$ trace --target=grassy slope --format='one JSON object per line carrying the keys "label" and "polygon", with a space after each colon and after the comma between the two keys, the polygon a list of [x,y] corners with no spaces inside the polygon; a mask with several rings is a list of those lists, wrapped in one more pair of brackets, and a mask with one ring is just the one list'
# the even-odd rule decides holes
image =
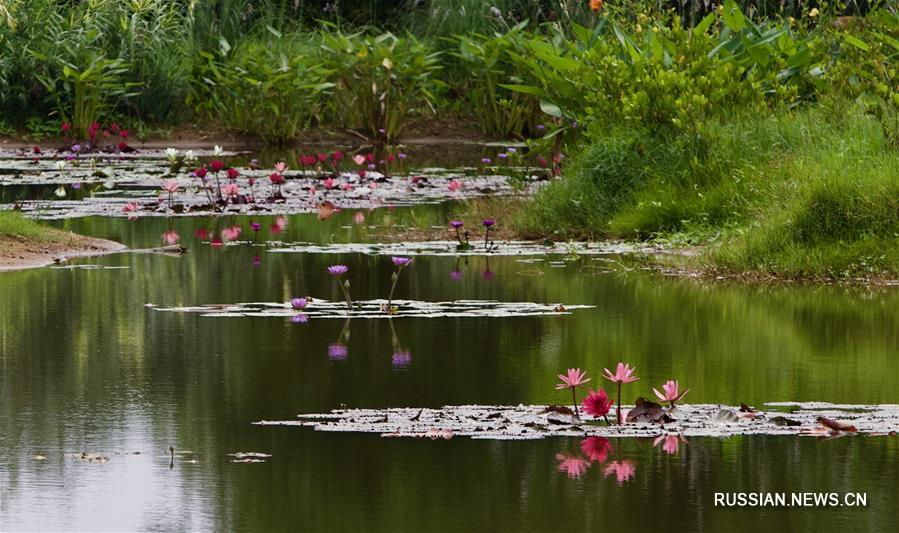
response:
{"label": "grassy slope", "polygon": [[709,244],[698,260],[711,269],[749,271],[799,278],[806,277],[894,276],[899,270],[899,152],[887,144],[877,123],[855,113],[836,120],[820,109],[794,114],[750,118],[709,125],[701,142],[686,136],[667,137],[645,132],[614,133],[594,142],[580,157],[569,177],[541,193],[530,208],[519,213],[518,226],[530,236],[553,234],[557,237],[608,237],[653,238],[691,244]]}
{"label": "grassy slope", "polygon": [[4,210],[0,212],[0,239],[13,238],[24,239],[43,242],[53,242],[57,241],[62,233],[47,226],[26,218],[16,211],[10,211]]}

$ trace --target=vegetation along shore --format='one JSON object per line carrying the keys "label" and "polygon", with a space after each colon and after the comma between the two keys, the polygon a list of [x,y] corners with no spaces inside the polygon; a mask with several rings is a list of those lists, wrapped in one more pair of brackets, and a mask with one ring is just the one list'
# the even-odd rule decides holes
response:
{"label": "vegetation along shore", "polygon": [[[527,168],[543,168],[557,178],[531,200],[505,205],[504,228],[517,236],[555,240],[625,238],[700,249],[685,260],[692,269],[799,279],[894,279],[899,273],[899,21],[896,2],[823,3],[730,0],[700,8],[697,3],[500,1],[494,4],[456,0],[374,2],[352,8],[326,2],[97,1],[76,3],[37,0],[0,5],[0,135],[20,142],[100,145],[108,137],[124,140],[171,137],[178,131],[225,132],[271,144],[290,144],[321,131],[327,137],[384,145],[433,131],[476,132],[479,138],[525,142],[511,157]],[[19,235],[37,235],[25,220],[4,216],[4,226],[30,227]]]}

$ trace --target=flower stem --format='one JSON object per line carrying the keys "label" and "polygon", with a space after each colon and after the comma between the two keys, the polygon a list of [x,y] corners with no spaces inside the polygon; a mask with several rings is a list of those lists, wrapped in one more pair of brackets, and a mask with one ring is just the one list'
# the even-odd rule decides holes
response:
{"label": "flower stem", "polygon": [[339,282],[341,288],[344,294],[346,301],[348,309],[351,313],[352,309],[352,301],[349,292],[344,284],[345,283]]}
{"label": "flower stem", "polygon": [[576,417],[576,418],[580,419],[579,414],[577,406],[576,395],[576,391],[574,387],[570,388],[572,389],[573,405]]}
{"label": "flower stem", "polygon": [[620,425],[622,424],[621,411],[621,393],[622,383],[618,381],[618,388],[617,386],[618,391],[617,420],[617,424]]}
{"label": "flower stem", "polygon": [[392,297],[399,278],[400,273],[402,269],[400,267],[395,273],[393,277],[393,282],[389,293],[387,307],[387,311],[389,315],[391,311]]}
{"label": "flower stem", "polygon": [[485,246],[485,250],[489,249],[488,248],[488,242],[489,238],[490,226],[488,226],[486,227],[485,236],[485,240],[484,242]]}

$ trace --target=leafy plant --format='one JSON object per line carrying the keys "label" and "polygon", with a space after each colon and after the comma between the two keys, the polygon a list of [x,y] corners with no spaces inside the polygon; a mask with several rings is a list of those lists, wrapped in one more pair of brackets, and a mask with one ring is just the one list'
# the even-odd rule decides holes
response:
{"label": "leafy plant", "polygon": [[331,80],[335,87],[330,111],[340,122],[351,127],[359,128],[374,136],[392,140],[401,134],[413,114],[424,115],[435,112],[433,104],[436,92],[445,85],[436,76],[441,68],[439,61],[440,54],[431,50],[429,46],[411,36],[399,37],[389,32],[375,36],[359,33],[345,34],[332,25],[327,25],[321,34],[325,65],[331,73]]}
{"label": "leafy plant", "polygon": [[320,115],[326,97],[335,85],[327,80],[329,72],[323,67],[320,52],[308,35],[292,34],[285,36],[270,26],[265,37],[246,40],[234,49],[225,40],[221,41],[219,54],[201,51],[201,81],[196,87],[192,100],[198,107],[221,119],[225,126],[236,130],[259,135],[271,142],[283,142],[294,137]]}

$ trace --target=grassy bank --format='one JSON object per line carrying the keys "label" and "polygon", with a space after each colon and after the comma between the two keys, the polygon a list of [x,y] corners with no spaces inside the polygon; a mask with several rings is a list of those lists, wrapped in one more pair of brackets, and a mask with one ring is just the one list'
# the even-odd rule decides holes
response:
{"label": "grassy bank", "polygon": [[725,271],[749,271],[792,278],[825,277],[831,278],[892,276],[899,272],[899,151],[889,143],[880,122],[857,111],[838,117],[825,108],[804,110],[706,123],[701,138],[685,134],[666,135],[643,131],[616,132],[593,142],[580,156],[567,177],[542,192],[529,207],[518,214],[517,225],[526,235],[562,238],[624,238],[651,239],[673,244],[705,246],[695,265]]}
{"label": "grassy bank", "polygon": [[51,242],[58,240],[60,232],[50,227],[30,219],[26,218],[16,211],[0,210],[0,239],[12,239],[29,240],[37,242]]}

